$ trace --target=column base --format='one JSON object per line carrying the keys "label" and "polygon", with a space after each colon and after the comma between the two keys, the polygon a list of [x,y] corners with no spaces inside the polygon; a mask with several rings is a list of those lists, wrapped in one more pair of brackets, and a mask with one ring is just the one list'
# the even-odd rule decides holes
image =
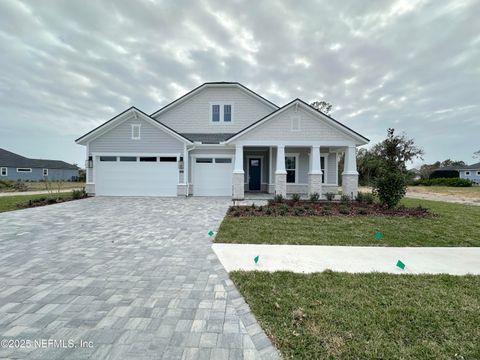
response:
{"label": "column base", "polygon": [[358,194],[358,174],[342,174],[342,192],[344,195],[348,195],[352,200],[356,198]]}
{"label": "column base", "polygon": [[281,195],[284,197],[286,197],[287,193],[286,178],[286,173],[276,173],[275,176],[275,195]]}
{"label": "column base", "polygon": [[244,198],[244,175],[243,171],[241,172],[237,171],[232,174],[233,194],[233,196],[232,196],[234,200],[243,200]]}
{"label": "column base", "polygon": [[309,173],[308,176],[308,194],[311,195],[314,193],[318,193],[320,196],[322,193],[322,174],[314,173]]}

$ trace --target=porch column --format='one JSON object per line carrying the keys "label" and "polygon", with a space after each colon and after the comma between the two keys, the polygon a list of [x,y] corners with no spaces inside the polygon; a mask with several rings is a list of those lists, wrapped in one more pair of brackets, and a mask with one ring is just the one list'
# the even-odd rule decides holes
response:
{"label": "porch column", "polygon": [[277,158],[276,162],[275,181],[275,195],[281,195],[285,198],[287,193],[286,182],[286,175],[287,173],[285,169],[285,145],[277,145]]}
{"label": "porch column", "polygon": [[235,150],[235,158],[233,176],[232,180],[233,188],[233,199],[240,200],[244,199],[244,180],[243,157],[243,146],[238,144],[237,143]]}
{"label": "porch column", "polygon": [[310,195],[314,193],[322,194],[322,174],[321,166],[320,149],[320,145],[313,145],[311,148],[311,159],[310,163],[311,167],[308,176],[308,191]]}
{"label": "porch column", "polygon": [[345,154],[344,170],[342,174],[342,191],[344,195],[347,195],[353,199],[357,196],[358,192],[358,175],[356,161],[356,146],[352,145],[347,147]]}

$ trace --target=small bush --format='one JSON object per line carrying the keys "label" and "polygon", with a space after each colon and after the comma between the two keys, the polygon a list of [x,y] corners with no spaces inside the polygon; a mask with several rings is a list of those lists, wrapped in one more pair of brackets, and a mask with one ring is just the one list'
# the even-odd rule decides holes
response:
{"label": "small bush", "polygon": [[284,198],[281,194],[278,194],[274,196],[274,202],[276,203],[280,203],[284,202],[285,199]]}
{"label": "small bush", "polygon": [[291,198],[293,202],[297,202],[300,201],[301,196],[299,196],[301,195],[297,193],[293,193],[291,196]]}
{"label": "small bush", "polygon": [[368,211],[366,208],[358,208],[357,210],[357,214],[362,215],[367,215]]}
{"label": "small bush", "polygon": [[294,215],[297,216],[301,216],[303,213],[303,209],[299,208],[294,208]]}
{"label": "small bush", "polygon": [[267,207],[265,211],[266,216],[267,215],[271,215],[272,213],[272,211],[270,207]]}
{"label": "small bush", "polygon": [[311,194],[309,198],[311,202],[317,202],[320,198],[320,194],[316,192],[315,192]]}
{"label": "small bush", "polygon": [[335,193],[327,192],[325,195],[327,200],[329,201],[333,201],[335,197],[336,194]]}
{"label": "small bush", "polygon": [[358,192],[356,199],[356,201],[361,202],[359,203],[373,204],[374,202],[374,198],[373,194],[369,193]]}
{"label": "small bush", "polygon": [[343,195],[342,195],[340,200],[342,204],[348,204],[351,200],[350,196],[349,196],[345,194]]}
{"label": "small bush", "polygon": [[423,179],[417,180],[412,183],[413,186],[438,186],[459,187],[471,187],[473,183],[469,180],[468,179],[456,178],[436,178],[432,179]]}
{"label": "small bush", "polygon": [[401,199],[405,196],[406,190],[406,181],[405,177],[400,170],[391,166],[387,166],[382,172],[380,176],[376,179],[374,189],[375,194],[377,195],[381,203],[389,208],[397,206]]}
{"label": "small bush", "polygon": [[74,190],[76,189],[72,190],[72,198],[75,199],[80,199],[85,198],[87,197],[87,193],[86,193],[85,189],[79,190]]}
{"label": "small bush", "polygon": [[332,213],[331,209],[325,207],[325,208],[322,209],[322,215],[328,216],[333,214]]}
{"label": "small bush", "polygon": [[350,209],[346,206],[340,206],[339,209],[339,213],[342,214],[346,215],[350,214]]}

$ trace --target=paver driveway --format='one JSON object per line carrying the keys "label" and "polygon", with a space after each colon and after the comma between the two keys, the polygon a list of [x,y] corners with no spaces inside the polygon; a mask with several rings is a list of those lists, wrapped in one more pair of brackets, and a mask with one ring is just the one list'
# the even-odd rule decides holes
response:
{"label": "paver driveway", "polygon": [[[224,359],[277,358],[277,354],[211,249],[211,239],[207,234],[209,230],[217,228],[229,204],[228,199],[103,198],[99,197],[44,207],[0,214],[0,340],[30,340],[30,345],[25,341],[26,348],[0,348],[0,358],[57,359],[79,359],[88,358],[111,359],[176,359]],[[84,348],[70,348],[72,342],[77,346],[81,340],[93,346]],[[33,340],[50,341],[47,348],[42,348],[45,344]]]}

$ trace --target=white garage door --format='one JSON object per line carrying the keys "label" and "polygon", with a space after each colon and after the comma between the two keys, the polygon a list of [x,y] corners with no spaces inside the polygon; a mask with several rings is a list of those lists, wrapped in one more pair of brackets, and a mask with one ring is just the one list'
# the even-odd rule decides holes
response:
{"label": "white garage door", "polygon": [[133,156],[97,156],[95,164],[95,189],[96,195],[117,196],[177,196],[178,170],[177,157],[167,156]]}
{"label": "white garage door", "polygon": [[195,196],[232,196],[232,172],[233,170],[231,158],[218,156],[219,157],[199,157],[195,159],[194,166],[193,187]]}

